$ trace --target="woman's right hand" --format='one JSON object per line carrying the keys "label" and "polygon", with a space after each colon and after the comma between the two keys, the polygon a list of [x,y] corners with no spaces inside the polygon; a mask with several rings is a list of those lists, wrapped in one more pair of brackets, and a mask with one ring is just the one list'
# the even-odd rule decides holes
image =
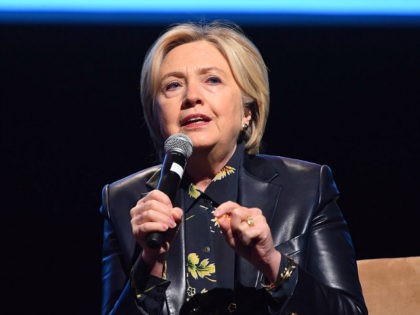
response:
{"label": "woman's right hand", "polygon": [[[152,267],[159,259],[163,255],[169,251],[170,243],[175,235],[177,226],[180,222],[183,214],[182,208],[176,207],[174,208],[168,196],[164,193],[158,190],[154,190],[139,200],[136,205],[130,210],[132,231],[135,238],[142,248],[142,257],[146,264]],[[147,246],[146,241],[147,235],[153,232],[160,232],[165,233],[165,241],[159,249],[152,249]]]}

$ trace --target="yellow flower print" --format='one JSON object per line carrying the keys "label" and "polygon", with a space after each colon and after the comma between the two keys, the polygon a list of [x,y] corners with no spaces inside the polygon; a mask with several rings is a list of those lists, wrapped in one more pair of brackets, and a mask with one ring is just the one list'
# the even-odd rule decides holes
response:
{"label": "yellow flower print", "polygon": [[214,209],[211,213],[213,214],[213,219],[212,217],[211,222],[213,222],[214,226],[220,228],[220,224],[218,218],[215,216],[214,215],[215,210]]}
{"label": "yellow flower print", "polygon": [[227,165],[223,167],[222,170],[219,171],[213,179],[212,181],[214,182],[218,180],[220,180],[231,174],[235,173],[236,169],[233,167]]}
{"label": "yellow flower print", "polygon": [[220,224],[217,217],[212,217],[214,218],[210,220],[213,222],[213,223],[215,227],[219,227],[220,229]]}
{"label": "yellow flower print", "polygon": [[200,192],[192,182],[189,186],[188,193],[191,198],[197,199],[200,195],[201,194]]}
{"label": "yellow flower print", "polygon": [[217,282],[214,280],[208,277],[215,273],[215,264],[213,263],[209,264],[209,260],[207,258],[200,261],[199,256],[195,253],[190,253],[187,258],[188,261],[187,264],[189,274],[195,279],[199,278],[198,277],[207,279],[208,280],[213,282]]}

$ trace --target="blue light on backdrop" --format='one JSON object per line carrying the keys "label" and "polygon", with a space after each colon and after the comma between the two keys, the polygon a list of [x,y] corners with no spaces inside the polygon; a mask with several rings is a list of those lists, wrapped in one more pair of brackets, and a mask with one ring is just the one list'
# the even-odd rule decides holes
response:
{"label": "blue light on backdrop", "polygon": [[420,13],[420,0],[344,0],[340,1],[322,0],[289,0],[285,1],[277,0],[246,0],[236,1],[216,0],[208,1],[186,0],[171,1],[167,0],[154,1],[124,0],[97,0],[93,1],[77,0],[0,0],[0,21],[7,22],[113,22],[163,22],[188,19],[219,18],[232,18],[237,20],[261,23],[285,22],[286,23],[316,21],[327,21],[331,22],[348,21],[358,22],[377,21],[419,23]]}

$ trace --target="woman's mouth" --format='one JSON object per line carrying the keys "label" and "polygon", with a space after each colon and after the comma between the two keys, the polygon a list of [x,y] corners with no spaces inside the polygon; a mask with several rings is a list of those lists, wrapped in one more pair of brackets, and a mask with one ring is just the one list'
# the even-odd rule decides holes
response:
{"label": "woman's mouth", "polygon": [[205,115],[201,114],[193,114],[187,116],[183,119],[181,121],[181,126],[184,127],[190,127],[188,128],[194,127],[198,127],[207,124],[210,120],[211,122],[211,118]]}

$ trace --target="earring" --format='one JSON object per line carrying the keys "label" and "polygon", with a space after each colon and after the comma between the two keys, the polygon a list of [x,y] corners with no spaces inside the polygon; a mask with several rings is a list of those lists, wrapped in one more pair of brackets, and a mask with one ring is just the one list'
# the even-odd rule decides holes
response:
{"label": "earring", "polygon": [[243,123],[242,127],[243,131],[246,131],[248,127],[248,124],[247,123]]}

